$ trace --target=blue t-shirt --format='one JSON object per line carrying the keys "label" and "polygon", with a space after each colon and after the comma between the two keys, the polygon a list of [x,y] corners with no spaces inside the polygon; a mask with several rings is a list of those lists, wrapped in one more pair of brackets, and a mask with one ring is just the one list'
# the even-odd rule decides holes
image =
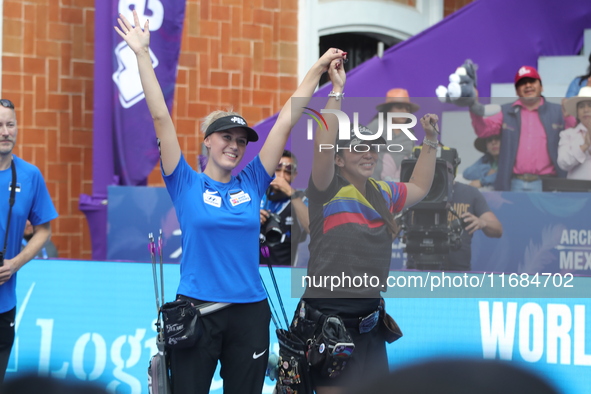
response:
{"label": "blue t-shirt", "polygon": [[587,85],[587,79],[583,79],[579,77],[575,77],[570,83],[565,96],[567,98],[577,96],[581,88]]}
{"label": "blue t-shirt", "polygon": [[[21,243],[27,219],[34,225],[43,224],[55,219],[58,215],[52,202],[40,170],[35,166],[13,155],[13,159],[16,167],[17,186],[15,196],[15,201],[12,211],[10,226],[8,233],[8,240],[5,258],[10,259],[15,257],[21,250]],[[0,251],[4,244],[9,207],[10,187],[12,180],[12,172],[10,167],[0,172]],[[0,314],[16,307],[16,274],[14,274],[9,281],[0,286]]]}
{"label": "blue t-shirt", "polygon": [[194,171],[181,155],[178,165],[170,175],[163,175],[167,188],[173,202],[182,233],[181,278],[177,293],[204,301],[243,303],[257,302],[267,298],[259,275],[259,259],[260,201],[271,180],[257,155],[237,176],[233,176],[228,183],[221,183],[213,180],[205,174]]}

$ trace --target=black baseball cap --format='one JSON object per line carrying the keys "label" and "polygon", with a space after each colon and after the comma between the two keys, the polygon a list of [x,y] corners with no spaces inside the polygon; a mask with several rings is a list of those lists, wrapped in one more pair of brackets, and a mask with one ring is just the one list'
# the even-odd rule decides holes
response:
{"label": "black baseball cap", "polygon": [[226,130],[233,128],[242,128],[246,130],[247,134],[247,140],[254,142],[258,141],[259,137],[255,130],[249,127],[245,119],[238,115],[228,115],[220,118],[211,123],[207,128],[205,133],[204,138],[206,138],[213,133]]}
{"label": "black baseball cap", "polygon": [[[349,139],[339,139],[337,134],[337,146],[340,148],[345,148],[350,146],[363,145],[376,145],[374,144],[382,145],[386,145],[386,140],[381,136],[376,139],[370,140],[363,140],[356,136],[356,135],[352,127],[350,133]],[[358,130],[359,134],[370,136],[374,136],[376,134],[368,128],[362,125],[358,125]]]}

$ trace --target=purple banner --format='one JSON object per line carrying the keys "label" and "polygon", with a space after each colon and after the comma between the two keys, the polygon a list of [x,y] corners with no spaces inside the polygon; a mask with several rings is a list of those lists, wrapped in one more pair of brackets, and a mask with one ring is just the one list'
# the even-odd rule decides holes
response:
{"label": "purple banner", "polygon": [[133,21],[132,10],[137,9],[142,27],[146,18],[150,20],[151,42],[151,56],[169,111],[172,106],[185,10],[185,0],[95,0],[95,40],[93,150],[93,195],[80,195],[79,209],[86,215],[92,240],[92,259],[99,260],[106,259],[107,209],[107,187],[114,184],[133,185],[143,185],[159,159],[153,123],[145,102],[134,55],[113,29],[120,12]]}
{"label": "purple banner", "polygon": [[[111,29],[113,53],[112,64],[113,70],[112,79],[115,84],[113,101],[115,149],[115,170],[123,185],[146,185],[146,179],[158,161],[159,156],[152,119],[146,104],[137,67],[137,63],[135,55],[123,40]],[[140,25],[144,25],[146,19],[149,19],[150,37],[150,57],[170,111],[172,107],[185,9],[185,1],[173,0],[112,0],[112,20],[116,21],[118,14],[122,14],[129,20],[133,20],[132,11],[136,10],[140,18]]]}
{"label": "purple banner", "polygon": [[[591,276],[591,225],[588,219],[591,208],[591,195],[587,193],[554,193],[484,192],[485,197],[491,210],[503,225],[504,232],[500,239],[488,238],[479,230],[472,240],[472,271],[479,272],[534,273],[571,273],[581,276]],[[147,249],[148,233],[158,234],[160,228],[163,232],[163,258],[165,262],[181,262],[181,232],[173,205],[165,188],[143,187],[109,187],[108,224],[108,260],[149,261],[150,257]],[[396,240],[393,245],[391,270],[402,270],[406,255],[403,250],[405,246]],[[299,244],[297,267],[306,267],[309,255],[307,242]]]}

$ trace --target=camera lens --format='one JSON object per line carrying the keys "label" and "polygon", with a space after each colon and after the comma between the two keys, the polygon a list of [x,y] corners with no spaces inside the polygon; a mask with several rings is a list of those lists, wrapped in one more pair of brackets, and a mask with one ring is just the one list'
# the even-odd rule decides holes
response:
{"label": "camera lens", "polygon": [[282,231],[280,227],[280,217],[274,213],[270,213],[267,221],[265,227],[265,234],[266,242],[268,246],[274,246],[280,243],[283,235]]}

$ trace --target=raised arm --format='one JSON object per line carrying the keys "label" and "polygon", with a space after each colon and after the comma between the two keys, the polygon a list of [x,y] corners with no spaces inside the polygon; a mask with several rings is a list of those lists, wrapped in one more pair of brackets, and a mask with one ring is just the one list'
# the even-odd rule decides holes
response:
{"label": "raised arm", "polygon": [[[347,53],[335,48],[331,48],[312,66],[297,89],[290,98],[284,105],[260,152],[260,160],[270,176],[274,173],[278,162],[285,146],[291,130],[300,118],[303,111],[303,107],[306,106],[316,87],[322,74],[326,71],[333,60],[338,59],[344,59]],[[292,98],[307,98],[308,100],[298,101],[297,108],[292,108]]]}
{"label": "raised arm", "polygon": [[[431,187],[434,176],[437,151],[435,147],[424,144],[410,179],[406,184],[407,188],[407,197],[404,207],[407,208],[421,201],[427,194]],[[432,124],[436,124],[438,120],[437,115],[431,114],[426,114],[420,120],[422,126],[426,133],[426,138],[428,144],[430,142],[435,145],[438,143],[435,130]]]}
{"label": "raised arm", "polygon": [[[328,130],[319,130],[315,133],[312,175],[312,181],[317,189],[323,191],[328,187],[334,175],[335,146],[331,149],[319,149],[324,146],[335,145],[336,138],[338,131],[338,118],[333,114],[326,114],[325,118],[328,126]],[[340,60],[336,60],[331,63],[328,74],[332,83],[332,89],[337,95],[343,93],[346,80],[346,76],[342,62]],[[329,97],[325,109],[341,110],[341,100],[336,100],[342,97]]]}
{"label": "raised arm", "polygon": [[175,128],[170,115],[160,86],[155,74],[149,52],[149,43],[150,39],[149,24],[147,19],[142,30],[140,26],[139,19],[136,10],[133,11],[134,21],[134,27],[121,13],[118,19],[119,27],[115,26],[115,30],[122,38],[136,55],[140,77],[146,101],[151,115],[153,119],[156,135],[160,142],[161,157],[162,167],[166,175],[172,173],[176,167],[180,159],[181,152]]}

